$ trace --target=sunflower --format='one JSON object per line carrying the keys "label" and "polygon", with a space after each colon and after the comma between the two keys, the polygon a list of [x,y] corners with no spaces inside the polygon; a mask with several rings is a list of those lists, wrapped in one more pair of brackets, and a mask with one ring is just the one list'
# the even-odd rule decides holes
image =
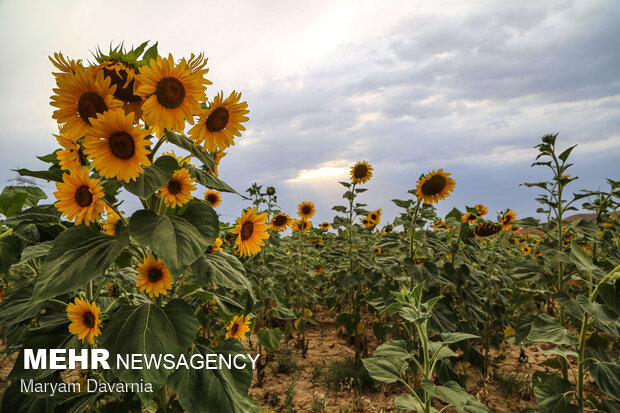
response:
{"label": "sunflower", "polygon": [[77,335],[79,340],[83,342],[85,340],[93,346],[95,337],[101,334],[101,320],[99,317],[100,309],[94,301],[91,303],[84,299],[76,297],[73,303],[69,303],[66,309],[67,315],[71,323],[68,328],[70,333]]}
{"label": "sunflower", "polygon": [[175,158],[177,161],[178,165],[183,166],[187,165],[191,166],[195,166],[191,164],[190,163],[191,159],[191,155],[188,155],[184,157],[179,155],[178,157],[174,151],[175,150],[171,150],[166,152],[162,153],[162,156],[169,156]]}
{"label": "sunflower", "polygon": [[144,121],[152,126],[156,124],[163,129],[174,130],[182,133],[185,127],[185,121],[194,124],[193,115],[200,111],[200,101],[205,100],[205,85],[212,83],[203,77],[201,71],[193,72],[185,61],[175,66],[173,57],[170,53],[168,58],[159,57],[150,60],[150,67],[144,66],[140,68],[140,72],[135,77],[134,93],[144,99],[142,107]]}
{"label": "sunflower", "polygon": [[234,234],[238,234],[235,241],[235,245],[238,249],[240,256],[248,255],[248,256],[257,254],[261,249],[264,244],[263,240],[269,238],[267,230],[271,225],[264,222],[267,220],[267,213],[258,214],[256,206],[246,212],[243,212],[241,217],[237,218],[235,227],[230,231]]}
{"label": "sunflower", "polygon": [[240,137],[242,132],[246,128],[240,123],[248,121],[247,113],[249,113],[247,101],[239,103],[242,94],[233,91],[228,98],[224,100],[222,91],[216,95],[209,108],[201,111],[200,118],[197,124],[189,130],[189,137],[198,146],[204,143],[204,148],[210,151],[214,151],[218,149],[223,150],[234,144],[234,136]]}
{"label": "sunflower", "polygon": [[123,220],[121,220],[119,215],[113,211],[107,215],[106,220],[103,226],[104,232],[109,235],[115,236],[118,234],[118,230],[123,227]]}
{"label": "sunflower", "polygon": [[77,140],[84,136],[91,127],[91,119],[108,110],[122,107],[122,102],[114,98],[113,94],[116,87],[110,85],[110,78],[104,79],[102,71],[95,77],[92,71],[90,67],[85,70],[79,70],[62,76],[57,79],[58,88],[52,90],[57,94],[51,97],[51,106],[57,107],[52,116],[62,126],[61,130],[70,140]]}
{"label": "sunflower", "polygon": [[327,222],[325,222],[320,225],[320,229],[325,231],[329,230],[330,226],[331,225]]}
{"label": "sunflower", "polygon": [[214,242],[211,247],[211,253],[217,253],[217,252],[222,250],[222,248],[221,248],[223,244],[222,240],[218,236]]}
{"label": "sunflower", "polygon": [[210,174],[214,175],[219,178],[218,167],[220,162],[222,158],[226,156],[227,154],[223,151],[218,150],[213,153],[214,165],[214,170],[212,171],[208,168],[205,167],[205,171]]}
{"label": "sunflower", "polygon": [[297,232],[304,233],[308,231],[312,228],[312,223],[308,220],[302,218],[298,220],[294,220],[293,224],[292,225],[292,230]]}
{"label": "sunflower", "polygon": [[220,192],[212,190],[207,190],[204,196],[204,200],[208,201],[212,208],[215,208],[221,205],[222,201],[222,200]]}
{"label": "sunflower", "polygon": [[484,205],[482,204],[478,204],[474,206],[478,212],[478,216],[481,217],[485,216],[488,212],[488,208]]}
{"label": "sunflower", "polygon": [[302,202],[302,203],[298,205],[298,215],[303,219],[310,219],[315,213],[316,212],[314,204],[311,202]]}
{"label": "sunflower", "polygon": [[241,340],[245,338],[245,333],[250,331],[250,320],[249,316],[235,316],[231,322],[226,328],[227,332],[225,338],[228,339],[232,337],[237,339]]}
{"label": "sunflower", "polygon": [[145,291],[150,297],[162,295],[167,295],[172,286],[172,278],[170,272],[164,263],[160,258],[156,258],[151,252],[138,266],[137,269],[139,273],[136,277],[137,281],[136,287],[138,287],[141,291]]}
{"label": "sunflower", "polygon": [[368,228],[374,227],[374,225],[372,221],[367,216],[363,218],[361,222],[362,222],[362,224]]}
{"label": "sunflower", "polygon": [[274,187],[270,186],[269,185],[266,189],[266,193],[268,196],[272,196],[275,195],[276,191]]}
{"label": "sunflower", "polygon": [[205,308],[207,312],[211,312],[216,310],[218,307],[217,308],[217,303],[215,299],[212,299],[210,302],[205,305]]}
{"label": "sunflower", "polygon": [[274,230],[279,232],[285,230],[290,225],[291,225],[293,220],[287,214],[283,213],[278,213],[278,214],[274,216],[270,222],[271,224],[271,228]]}
{"label": "sunflower", "polygon": [[474,223],[477,219],[477,217],[476,215],[469,212],[466,213],[466,214],[462,216],[462,222]]}
{"label": "sunflower", "polygon": [[454,189],[455,185],[455,181],[450,177],[450,173],[443,172],[443,168],[421,177],[417,182],[416,196],[420,200],[426,203],[431,204],[438,202],[438,201],[446,198]]}
{"label": "sunflower", "polygon": [[189,172],[185,167],[176,171],[175,172],[169,182],[160,189],[157,196],[163,199],[166,206],[174,208],[178,206],[181,206],[193,199],[191,192],[196,189],[195,178],[191,178]]}
{"label": "sunflower", "polygon": [[530,254],[532,251],[532,249],[528,246],[521,246],[521,251],[525,254]]}
{"label": "sunflower", "polygon": [[67,59],[60,53],[54,53],[54,57],[48,56],[49,59],[52,63],[60,72],[54,73],[53,74],[57,79],[67,74],[73,74],[78,71],[83,71],[84,69],[83,65],[81,60],[73,60]]}
{"label": "sunflower", "polygon": [[484,222],[479,224],[475,227],[473,231],[476,236],[481,237],[486,237],[494,235],[502,230],[502,226],[499,224],[488,222]]}
{"label": "sunflower", "polygon": [[151,143],[146,137],[149,132],[133,124],[134,113],[126,114],[121,111],[109,111],[91,120],[92,126],[86,133],[84,141],[84,152],[92,161],[92,165],[99,171],[100,175],[106,178],[114,178],[126,182],[134,180],[144,172],[143,165],[150,167],[151,163],[147,156],[151,152],[147,147]]}
{"label": "sunflower", "polygon": [[351,179],[354,184],[362,184],[368,181],[372,176],[373,167],[365,161],[361,161],[356,163],[351,169],[350,173]]}
{"label": "sunflower", "polygon": [[517,213],[509,209],[506,213],[504,213],[501,219],[501,223],[503,228],[503,230],[507,230],[511,228],[512,227],[511,223],[515,221],[517,218]]}
{"label": "sunflower", "polygon": [[434,221],[433,225],[433,229],[435,230],[440,229],[444,229],[446,228],[446,224],[444,220],[438,219]]}
{"label": "sunflower", "polygon": [[376,247],[374,249],[375,254],[381,254],[382,250],[380,249],[382,248]]}
{"label": "sunflower", "polygon": [[83,149],[80,143],[67,138],[62,132],[60,135],[54,135],[59,143],[64,149],[59,150],[56,152],[56,156],[59,162],[60,167],[64,170],[69,170],[80,169],[81,167],[86,165],[86,159],[83,153]]}
{"label": "sunflower", "polygon": [[142,101],[141,97],[134,94],[134,90],[135,78],[137,74],[137,70],[129,64],[124,62],[111,60],[106,60],[94,68],[95,72],[103,71],[105,78],[110,78],[111,84],[116,86],[114,97],[128,104],[136,102],[139,103]]}
{"label": "sunflower", "polygon": [[74,170],[69,174],[63,174],[63,181],[56,184],[57,190],[54,194],[58,201],[54,204],[58,210],[66,216],[68,220],[75,220],[75,223],[79,225],[83,221],[87,226],[91,222],[95,222],[100,214],[104,212],[105,204],[102,199],[104,195],[103,188],[99,185],[100,179],[91,179],[87,168],[83,168]]}
{"label": "sunflower", "polygon": [[368,215],[368,218],[376,225],[380,223],[380,221],[382,213],[382,209],[377,209],[379,210],[373,211]]}

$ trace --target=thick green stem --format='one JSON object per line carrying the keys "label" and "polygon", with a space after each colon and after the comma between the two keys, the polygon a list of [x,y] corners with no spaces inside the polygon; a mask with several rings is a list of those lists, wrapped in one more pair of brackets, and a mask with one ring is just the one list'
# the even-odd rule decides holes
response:
{"label": "thick green stem", "polygon": [[584,364],[585,362],[584,357],[586,340],[586,336],[588,320],[588,315],[584,311],[579,339],[578,352],[578,357],[577,390],[577,398],[578,404],[580,409],[583,410],[584,405],[583,390],[584,368]]}

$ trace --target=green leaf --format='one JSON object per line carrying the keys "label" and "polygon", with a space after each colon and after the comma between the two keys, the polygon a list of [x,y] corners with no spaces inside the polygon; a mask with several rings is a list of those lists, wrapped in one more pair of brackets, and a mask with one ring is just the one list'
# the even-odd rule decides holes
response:
{"label": "green leaf", "polygon": [[367,358],[362,360],[363,363],[370,376],[374,379],[386,383],[393,383],[401,379],[403,373],[408,365],[406,362],[398,358],[375,357],[373,358]]}
{"label": "green leaf", "polygon": [[[125,359],[126,355],[137,354],[144,354],[148,357],[163,357],[164,354],[187,355],[187,349],[191,344],[198,330],[198,322],[195,317],[191,306],[181,299],[173,299],[163,308],[151,303],[146,303],[139,306],[124,306],[115,313],[103,330],[101,340],[103,347],[110,351],[111,360],[117,360],[117,354]],[[128,382],[138,382],[142,379],[153,384],[153,389],[157,389],[165,383],[172,370],[165,370],[161,364],[158,369],[153,366],[139,370],[125,368],[115,362],[110,365],[112,370],[121,380]]]}
{"label": "green leaf", "polygon": [[131,193],[143,199],[147,198],[164,185],[167,184],[174,173],[179,167],[176,159],[170,156],[162,156],[155,161],[152,165],[146,168],[144,173],[139,176],[136,180],[132,180],[127,183],[123,182],[121,185]]}
{"label": "green leaf", "polygon": [[545,350],[537,346],[538,350],[545,356],[558,356],[563,358],[570,362],[569,357],[578,358],[578,353],[570,349],[562,347],[558,347]]}
{"label": "green leaf", "polygon": [[16,226],[23,222],[32,223],[60,223],[60,214],[56,208],[52,205],[42,205],[29,208],[24,210],[20,213],[9,218],[4,221],[4,224],[8,226]]}
{"label": "green leaf", "polygon": [[461,388],[458,383],[452,381],[448,381],[442,386],[435,386],[430,380],[426,379],[422,383],[422,388],[430,395],[437,398],[442,401],[453,405],[457,412],[462,413],[490,413],[489,409],[481,403],[474,397]]}
{"label": "green leaf", "polygon": [[33,282],[31,281],[22,285],[19,288],[11,289],[0,303],[0,325],[5,326],[9,326],[32,318],[39,314],[44,307],[43,303],[34,305],[30,302],[33,292]]}
{"label": "green leaf", "polygon": [[407,209],[410,208],[412,202],[409,200],[392,199],[392,202],[399,207]]}
{"label": "green leaf", "polygon": [[345,213],[347,212],[347,208],[344,206],[333,206],[332,209],[338,212]]}
{"label": "green leaf", "polygon": [[277,319],[284,320],[292,320],[297,319],[297,317],[293,311],[288,308],[281,305],[279,305],[272,311],[274,311],[274,315]]}
{"label": "green leaf", "polygon": [[540,314],[534,321],[527,339],[533,342],[548,342],[563,345],[576,345],[578,341],[574,335],[561,326],[556,319],[547,314]]}
{"label": "green leaf", "polygon": [[594,302],[590,302],[587,297],[581,295],[577,295],[576,300],[580,307],[592,317],[600,323],[599,328],[617,338],[620,338],[620,322],[616,314],[609,310],[605,305]]}
{"label": "green leaf", "polygon": [[616,293],[615,285],[607,283],[603,283],[598,285],[598,289],[599,295],[608,308],[616,313],[620,318],[620,295]]}
{"label": "green leaf", "polygon": [[60,168],[56,167],[49,170],[41,171],[34,171],[26,169],[18,169],[13,171],[17,172],[21,176],[28,176],[46,180],[54,182],[63,182],[63,172]]}
{"label": "green leaf", "polygon": [[195,157],[203,163],[206,167],[212,171],[214,170],[214,160],[212,155],[208,152],[204,151],[185,136],[166,130],[165,130],[164,134],[167,141],[191,153]]}
{"label": "green leaf", "polygon": [[282,336],[282,331],[278,328],[269,329],[267,328],[262,328],[256,333],[258,337],[260,343],[266,350],[271,351],[277,351],[280,347],[280,343]]}
{"label": "green leaf", "polygon": [[26,247],[21,253],[20,261],[24,262],[32,259],[43,258],[48,254],[54,243],[54,241],[45,241]]}
{"label": "green leaf", "polygon": [[[170,387],[178,396],[183,409],[188,413],[219,413],[223,412],[238,413],[248,413],[247,393],[252,381],[253,373],[250,360],[245,359],[246,369],[179,369],[172,374],[168,382]],[[193,348],[190,356],[197,354],[221,354],[225,356],[229,355],[246,354],[244,348],[237,339],[229,339],[213,350],[203,346]],[[244,359],[238,357],[237,364],[243,363]]]}
{"label": "green leaf", "polygon": [[411,358],[411,355],[407,349],[406,341],[402,340],[393,340],[382,344],[376,349],[374,353],[375,357],[393,357],[398,359],[405,360]]}
{"label": "green leaf", "polygon": [[565,163],[568,158],[568,157],[572,151],[577,145],[573,145],[575,146],[570,147],[565,150],[559,155],[559,159],[563,161]]}
{"label": "green leaf", "polygon": [[48,198],[47,196],[39,187],[29,186],[6,186],[0,194],[0,213],[8,217],[18,214],[22,209],[24,207],[33,207],[37,205],[40,200]]}
{"label": "green leaf", "polygon": [[533,378],[534,386],[534,392],[538,407],[540,413],[578,413],[581,411],[574,405],[570,403],[573,397],[570,383],[557,376],[551,376],[535,373]]}
{"label": "green leaf", "polygon": [[158,44],[158,42],[155,43],[155,44],[148,49],[146,51],[143,56],[143,62],[147,65],[149,65],[151,59],[156,59],[158,54],[157,48]]}
{"label": "green leaf", "polygon": [[571,243],[570,259],[576,266],[580,271],[585,272],[591,275],[596,271],[597,267],[593,264],[592,259],[589,254],[588,254],[578,246],[578,244],[573,240]]}
{"label": "green leaf", "polygon": [[[394,399],[394,405],[398,408],[402,410],[407,412],[411,411],[418,412],[424,412],[424,405],[420,404],[421,403],[410,394],[405,394]],[[431,412],[436,413],[438,410],[431,406]]]}
{"label": "green leaf", "polygon": [[190,275],[189,281],[205,285],[211,281],[215,283],[217,287],[224,287],[239,291],[248,291],[254,299],[254,294],[252,286],[246,276],[245,269],[239,260],[234,256],[222,251],[216,253],[207,253],[199,257],[192,265],[193,270]]}
{"label": "green leaf", "polygon": [[223,181],[214,175],[206,172],[199,168],[194,167],[190,166],[186,166],[189,170],[191,176],[195,178],[202,185],[208,188],[219,191],[238,194],[244,198],[248,199],[248,198],[240,194],[235,190]]}
{"label": "green leaf", "polygon": [[615,360],[610,360],[594,352],[589,352],[590,357],[586,357],[586,365],[590,373],[596,382],[601,392],[614,398],[615,400],[620,401],[620,364]]}
{"label": "green leaf", "polygon": [[22,248],[22,243],[19,237],[13,235],[9,235],[0,239],[0,273],[7,273],[10,267],[14,264],[19,261],[20,256]]}
{"label": "green leaf", "polygon": [[66,231],[57,237],[43,265],[35,286],[33,301],[39,301],[78,289],[96,277],[102,274],[117,258],[129,242],[127,231],[122,230],[117,237],[106,235],[102,235],[93,228],[86,226],[77,226]]}
{"label": "green leaf", "polygon": [[150,210],[139,210],[132,215],[129,224],[129,230],[131,234],[139,243],[149,246],[164,262],[170,268],[177,272],[183,267],[193,263],[215,240],[219,227],[217,216],[210,206],[203,203],[196,203],[189,206],[182,216],[159,216]]}
{"label": "green leaf", "polygon": [[458,332],[455,332],[451,333],[441,333],[442,342],[446,344],[450,344],[465,340],[474,339],[480,338],[481,337],[476,335],[465,333]]}

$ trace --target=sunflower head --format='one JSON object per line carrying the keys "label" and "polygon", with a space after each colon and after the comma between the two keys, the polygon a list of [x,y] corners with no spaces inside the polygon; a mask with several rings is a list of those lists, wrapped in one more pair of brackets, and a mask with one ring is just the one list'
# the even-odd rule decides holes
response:
{"label": "sunflower head", "polygon": [[446,224],[444,220],[440,219],[438,219],[434,221],[433,225],[433,229],[435,230],[440,229],[444,229],[446,228]]}
{"label": "sunflower head", "polygon": [[189,137],[198,147],[204,143],[204,148],[212,152],[218,149],[223,150],[234,144],[234,136],[240,137],[245,128],[242,124],[250,119],[245,115],[249,113],[247,102],[240,102],[241,94],[234,91],[225,100],[222,92],[216,95],[209,108],[201,111],[199,122],[189,131]]}
{"label": "sunflower head", "polygon": [[488,212],[488,208],[485,205],[481,204],[477,204],[474,208],[478,211],[477,215],[480,217],[481,217],[485,216]]}
{"label": "sunflower head", "polygon": [[325,231],[329,230],[330,226],[331,225],[327,222],[323,222],[320,226],[321,230]]}
{"label": "sunflower head", "polygon": [[150,60],[150,67],[144,66],[140,68],[140,72],[135,77],[134,93],[144,99],[142,106],[143,118],[145,122],[151,125],[157,124],[159,128],[183,132],[186,121],[194,125],[193,115],[199,113],[201,109],[199,101],[205,100],[205,85],[212,83],[203,77],[201,71],[193,72],[186,62],[182,61],[176,66],[171,54],[166,58],[159,57]]}
{"label": "sunflower head", "polygon": [[370,212],[370,213],[368,216],[369,219],[376,225],[380,223],[380,221],[382,213],[382,209],[378,209],[378,210]]}
{"label": "sunflower head", "polygon": [[100,310],[95,302],[89,302],[83,298],[76,297],[73,303],[69,303],[66,308],[67,316],[71,322],[69,325],[69,333],[77,335],[79,340],[86,341],[93,346],[95,337],[101,334],[101,320],[99,317]]}
{"label": "sunflower head", "polygon": [[380,249],[382,248],[376,247],[374,249],[375,254],[381,254],[382,250]]}
{"label": "sunflower head", "polygon": [[511,229],[512,225],[512,221],[513,223],[517,218],[517,213],[509,209],[502,215],[501,220],[500,219],[504,231],[505,230]]}
{"label": "sunflower head", "polygon": [[468,212],[462,216],[462,222],[472,223],[476,222],[477,218],[478,217],[474,214],[470,212]]}
{"label": "sunflower head", "polygon": [[207,190],[204,196],[204,199],[210,204],[212,208],[216,208],[221,205],[222,201],[221,195],[220,192],[212,190]]}
{"label": "sunflower head", "polygon": [[450,177],[450,173],[445,173],[442,168],[421,177],[417,182],[416,195],[419,200],[429,204],[437,203],[438,201],[446,198],[453,190],[455,186],[455,181]]}
{"label": "sunflower head", "polygon": [[293,220],[285,213],[279,213],[274,216],[270,222],[271,226],[272,229],[279,232],[279,231],[283,231],[289,226],[290,226]]}
{"label": "sunflower head", "polygon": [[303,219],[310,219],[315,213],[316,212],[314,204],[311,202],[302,202],[302,203],[298,205],[298,215]]}
{"label": "sunflower head", "polygon": [[54,135],[63,149],[57,151],[56,156],[59,162],[59,166],[64,170],[68,170],[81,169],[82,167],[87,165],[87,160],[85,154],[84,156],[83,148],[79,140],[77,141],[70,139],[65,135],[61,133],[60,135]]}
{"label": "sunflower head", "polygon": [[308,220],[302,218],[298,220],[293,221],[292,230],[295,231],[302,233],[308,232],[312,227],[312,223]]}
{"label": "sunflower head", "polygon": [[276,189],[274,187],[270,186],[269,185],[266,189],[266,193],[268,196],[272,196],[276,194]]}
{"label": "sunflower head", "polygon": [[54,204],[58,210],[66,216],[68,220],[75,220],[76,224],[84,223],[88,225],[97,220],[100,214],[104,212],[105,204],[102,199],[104,195],[103,189],[99,184],[100,180],[90,178],[89,173],[87,168],[83,168],[74,170],[69,174],[63,174],[63,181],[56,184],[57,190],[54,194],[58,201]]}
{"label": "sunflower head", "polygon": [[255,207],[242,213],[241,217],[237,218],[236,225],[230,232],[237,235],[235,245],[240,256],[249,256],[254,255],[260,252],[262,246],[265,245],[263,240],[269,238],[267,230],[271,225],[264,222],[267,220],[267,213],[258,214],[257,208]]}
{"label": "sunflower head", "polygon": [[57,79],[65,75],[69,74],[73,74],[78,71],[83,71],[84,69],[83,65],[81,60],[73,60],[65,58],[61,53],[54,53],[54,57],[49,56],[48,58],[52,63],[60,72],[52,73]]}
{"label": "sunflower head", "polygon": [[371,179],[372,175],[373,168],[368,162],[364,161],[357,162],[352,168],[350,172],[351,180],[354,184],[361,184],[365,183]]}
{"label": "sunflower head", "polygon": [[217,253],[217,252],[222,250],[223,243],[222,239],[218,237],[214,242],[211,247],[211,253]]}
{"label": "sunflower head", "polygon": [[481,237],[486,237],[491,236],[498,233],[502,230],[502,226],[499,224],[488,222],[482,222],[475,227],[473,231],[476,236]]}
{"label": "sunflower head", "polygon": [[250,320],[249,316],[245,315],[235,316],[231,322],[226,328],[227,332],[225,338],[227,339],[231,338],[235,338],[239,340],[243,340],[245,338],[245,334],[250,331]]}
{"label": "sunflower head", "polygon": [[140,97],[134,94],[135,77],[138,72],[136,67],[128,62],[110,59],[102,61],[99,65],[94,68],[95,72],[102,71],[105,77],[110,79],[111,85],[116,86],[114,97],[126,103],[141,102],[142,100]]}
{"label": "sunflower head", "polygon": [[123,221],[120,217],[116,212],[112,211],[107,215],[106,220],[103,226],[103,229],[106,234],[114,236],[118,235],[118,230],[124,226]]}
{"label": "sunflower head", "polygon": [[175,171],[175,172],[169,182],[161,188],[158,193],[158,197],[163,198],[165,205],[173,208],[184,205],[192,199],[193,199],[191,192],[196,189],[195,179],[190,176],[189,171],[185,168]]}
{"label": "sunflower head", "polygon": [[144,172],[143,166],[150,166],[151,162],[147,156],[151,152],[147,148],[151,143],[146,137],[149,132],[133,124],[134,113],[127,115],[123,112],[115,110],[106,112],[95,119],[91,119],[92,126],[86,133],[84,144],[84,153],[92,160],[92,164],[99,172],[102,177],[113,178],[126,182],[134,180]]}
{"label": "sunflower head", "polygon": [[521,251],[525,254],[530,254],[532,251],[532,249],[528,246],[521,246]]}
{"label": "sunflower head", "polygon": [[156,258],[151,252],[138,266],[137,269],[139,273],[136,277],[137,281],[136,287],[138,287],[141,291],[145,291],[150,297],[162,295],[167,295],[172,286],[172,278],[170,272],[164,263],[160,258]]}

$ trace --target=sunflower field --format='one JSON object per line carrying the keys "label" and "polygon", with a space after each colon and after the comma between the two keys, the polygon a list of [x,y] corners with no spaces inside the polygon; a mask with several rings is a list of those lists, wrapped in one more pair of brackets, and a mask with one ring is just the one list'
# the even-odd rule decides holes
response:
{"label": "sunflower field", "polygon": [[[454,207],[446,216],[438,216],[436,204],[448,202],[457,182],[448,170],[421,171],[400,199],[386,200],[384,205],[368,205],[365,184],[373,178],[372,162],[361,161],[351,165],[349,179],[342,182],[342,203],[334,206],[332,222],[311,222],[317,210],[312,200],[301,200],[296,211],[281,210],[276,187],[253,183],[241,194],[220,178],[217,167],[244,131],[250,108],[239,92],[219,93],[207,100],[208,70],[204,54],[176,59],[145,43],[130,50],[120,46],[95,53],[92,64],[55,54],[50,58],[57,87],[50,91],[58,150],[37,158],[48,165],[43,170],[18,169],[18,174],[56,184],[52,200],[37,186],[6,186],[0,195],[0,330],[2,412],[155,412],[159,413],[292,412],[603,412],[620,412],[620,221],[620,181],[606,179],[601,190],[579,190],[570,173],[572,148],[558,150],[559,135],[543,135],[532,167],[546,169],[548,180],[522,184],[533,189],[542,219],[526,218],[509,208],[492,217],[484,204]],[[111,360],[137,354],[150,358],[164,354],[189,360],[211,355],[235,358],[235,368],[139,367],[77,365],[29,369],[25,348],[57,351],[108,350]],[[222,192],[237,194],[248,204],[233,223],[221,221]],[[401,209],[392,223],[381,216],[388,201]],[[68,383],[81,384],[80,391],[49,392]],[[124,392],[122,383],[140,383],[140,387]],[[94,391],[86,390],[88,382],[98,383]]]}

